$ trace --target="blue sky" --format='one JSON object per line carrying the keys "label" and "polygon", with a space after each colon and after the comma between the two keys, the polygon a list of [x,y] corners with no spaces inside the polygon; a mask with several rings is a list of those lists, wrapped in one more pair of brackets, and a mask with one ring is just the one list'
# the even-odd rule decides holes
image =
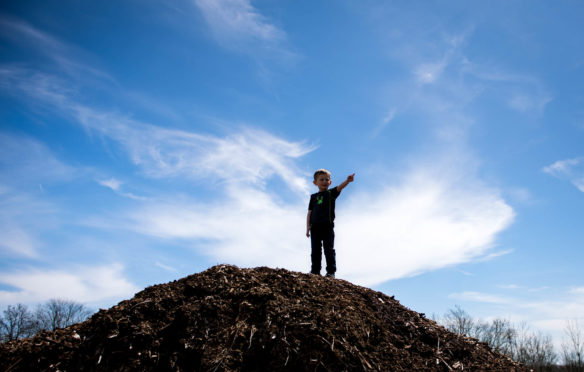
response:
{"label": "blue sky", "polygon": [[416,311],[440,315],[457,304],[479,318],[505,317],[560,338],[566,321],[584,315],[584,228],[584,49],[582,45],[584,5],[577,1],[550,2],[538,1],[447,2],[206,0],[88,2],[62,1],[2,2],[0,18],[0,305],[40,302],[55,297],[74,299],[93,307],[109,307],[146,286],[173,280],[224,262],[245,267],[266,266],[309,271],[309,242],[304,233],[308,195],[316,190],[311,178],[315,168],[329,168],[335,185],[355,171],[355,180],[337,200],[336,240],[338,277],[397,296],[402,303]]}

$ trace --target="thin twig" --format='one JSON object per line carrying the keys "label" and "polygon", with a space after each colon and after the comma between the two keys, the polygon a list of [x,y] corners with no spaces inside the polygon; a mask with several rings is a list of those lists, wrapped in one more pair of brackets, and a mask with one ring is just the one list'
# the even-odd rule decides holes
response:
{"label": "thin twig", "polygon": [[450,371],[453,371],[453,368],[448,365],[441,357],[438,357],[440,361],[441,361],[447,366]]}
{"label": "thin twig", "polygon": [[252,348],[251,347],[251,344],[253,336],[257,330],[257,329],[253,324],[250,332],[250,336],[248,349]]}
{"label": "thin twig", "polygon": [[8,372],[10,371],[19,364],[22,360],[22,358],[19,358],[15,363],[8,367],[9,368],[5,371]]}

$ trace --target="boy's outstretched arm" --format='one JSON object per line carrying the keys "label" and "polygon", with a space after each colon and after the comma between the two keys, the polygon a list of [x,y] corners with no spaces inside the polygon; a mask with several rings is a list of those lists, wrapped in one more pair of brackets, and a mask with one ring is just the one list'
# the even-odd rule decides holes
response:
{"label": "boy's outstretched arm", "polygon": [[306,234],[307,237],[310,237],[310,231],[311,227],[310,222],[311,212],[313,211],[309,210],[308,209],[307,217]]}
{"label": "boy's outstretched arm", "polygon": [[349,175],[346,180],[337,186],[337,191],[339,191],[339,192],[349,184],[349,183],[354,181],[355,172],[354,174]]}

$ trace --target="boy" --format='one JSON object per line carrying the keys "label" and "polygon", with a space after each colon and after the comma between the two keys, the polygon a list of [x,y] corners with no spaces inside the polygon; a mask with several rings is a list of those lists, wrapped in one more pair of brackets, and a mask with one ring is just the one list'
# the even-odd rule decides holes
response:
{"label": "boy", "polygon": [[331,174],[328,170],[320,169],[314,173],[314,179],[313,183],[318,187],[319,192],[311,195],[308,209],[307,220],[307,227],[306,236],[311,238],[311,260],[312,264],[311,271],[312,274],[320,275],[322,255],[321,246],[324,248],[326,263],[326,277],[334,278],[336,270],[336,262],[334,246],[334,233],[335,201],[342,189],[354,180],[354,173],[348,176],[346,180],[334,188],[329,190],[331,183]]}

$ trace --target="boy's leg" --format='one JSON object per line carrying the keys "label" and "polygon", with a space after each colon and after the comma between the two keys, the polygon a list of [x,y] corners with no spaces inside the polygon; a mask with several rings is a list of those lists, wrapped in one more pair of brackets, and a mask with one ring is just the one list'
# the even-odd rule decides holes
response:
{"label": "boy's leg", "polygon": [[322,256],[322,234],[320,229],[312,227],[311,232],[311,262],[312,266],[311,269],[311,273],[314,274],[320,275]]}
{"label": "boy's leg", "polygon": [[333,228],[332,227],[323,234],[323,245],[327,266],[326,268],[327,274],[335,274],[336,270],[336,253],[334,249],[334,237],[335,237]]}

